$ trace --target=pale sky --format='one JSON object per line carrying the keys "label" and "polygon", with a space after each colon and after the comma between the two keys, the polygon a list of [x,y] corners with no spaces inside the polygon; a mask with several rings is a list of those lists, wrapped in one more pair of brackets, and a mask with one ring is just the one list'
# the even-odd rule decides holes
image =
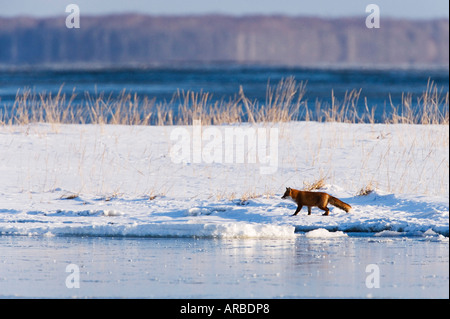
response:
{"label": "pale sky", "polygon": [[160,15],[201,14],[212,13],[237,15],[260,14],[273,14],[302,15],[328,17],[357,16],[366,16],[365,9],[367,5],[373,3],[380,6],[380,16],[421,19],[449,17],[449,0],[413,0],[409,1],[403,0],[349,0],[345,1],[337,0],[310,0],[306,1],[298,0],[0,0],[0,16],[16,16],[20,15],[33,16],[51,16],[66,15],[65,8],[68,4],[74,3],[79,6],[81,14],[96,15],[100,14],[123,13],[127,12]]}

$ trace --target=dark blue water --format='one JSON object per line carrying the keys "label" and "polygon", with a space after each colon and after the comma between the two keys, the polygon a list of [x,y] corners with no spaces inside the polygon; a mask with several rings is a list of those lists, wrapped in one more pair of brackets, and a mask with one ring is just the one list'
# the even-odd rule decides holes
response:
{"label": "dark blue water", "polygon": [[262,104],[266,102],[267,84],[275,85],[283,78],[294,77],[296,81],[306,83],[306,94],[304,98],[308,103],[309,108],[313,109],[316,101],[320,101],[322,106],[331,104],[332,90],[337,101],[343,101],[345,93],[355,89],[362,91],[358,103],[358,111],[365,112],[365,97],[369,107],[376,107],[376,121],[383,121],[383,115],[389,112],[391,101],[396,107],[400,105],[403,92],[413,94],[413,103],[425,91],[429,80],[433,81],[439,90],[447,92],[449,88],[449,69],[417,69],[413,70],[397,69],[382,70],[356,69],[317,69],[295,68],[257,67],[229,65],[222,66],[198,66],[192,67],[89,69],[65,69],[25,68],[0,70],[0,107],[7,110],[12,107],[18,91],[28,87],[34,94],[51,92],[54,96],[62,86],[62,92],[69,96],[76,92],[74,103],[83,107],[87,91],[92,97],[102,91],[106,97],[116,98],[123,90],[132,93],[136,93],[140,100],[146,97],[161,102],[169,102],[177,90],[207,92],[212,95],[210,102],[233,99],[238,95],[239,87],[243,87],[245,95],[252,101]]}

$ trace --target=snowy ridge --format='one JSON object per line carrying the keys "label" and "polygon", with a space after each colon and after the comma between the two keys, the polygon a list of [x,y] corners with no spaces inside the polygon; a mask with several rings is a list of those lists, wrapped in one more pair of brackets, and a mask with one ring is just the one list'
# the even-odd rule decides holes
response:
{"label": "snowy ridge", "polygon": [[19,227],[11,226],[3,228],[1,234],[16,235],[25,235],[32,236],[36,235],[51,236],[83,236],[112,237],[160,237],[175,238],[179,237],[208,238],[293,238],[293,227],[272,225],[264,225],[241,223],[213,224],[194,224],[190,223],[180,224],[175,223],[167,224],[149,223],[147,224],[113,225],[98,224],[94,225],[60,226],[50,227]]}
{"label": "snowy ridge", "polygon": [[[390,194],[383,195],[377,192],[368,195],[343,199],[354,207],[349,214],[333,207],[329,216],[322,216],[319,209],[313,208],[312,215],[307,215],[306,209],[302,210],[298,216],[291,216],[296,207],[292,202],[281,200],[279,196],[262,197],[249,200],[244,203],[224,200],[215,202],[198,201],[199,205],[187,208],[196,202],[163,198],[150,201],[142,201],[117,199],[109,202],[104,209],[59,209],[55,211],[24,211],[0,209],[0,235],[88,236],[178,237],[245,238],[290,238],[303,233],[312,238],[323,237],[337,237],[344,236],[348,233],[373,233],[377,236],[407,235],[412,236],[449,236],[448,202],[428,202]],[[93,205],[86,201],[83,206]]]}

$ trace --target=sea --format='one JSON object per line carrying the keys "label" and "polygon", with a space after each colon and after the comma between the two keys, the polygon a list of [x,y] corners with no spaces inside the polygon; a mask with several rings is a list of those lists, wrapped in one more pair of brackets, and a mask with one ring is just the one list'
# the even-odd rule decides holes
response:
{"label": "sea", "polygon": [[[398,109],[402,104],[402,96],[411,95],[413,107],[417,104],[423,94],[432,83],[439,92],[447,93],[449,89],[449,76],[448,67],[436,68],[416,68],[412,69],[398,68],[314,68],[225,65],[179,65],[171,67],[82,67],[78,68],[50,67],[0,67],[0,105],[3,112],[8,113],[13,107],[17,96],[28,90],[39,98],[40,94],[56,96],[59,91],[69,97],[74,96],[73,105],[85,107],[86,96],[97,96],[102,93],[104,97],[112,99],[119,97],[121,93],[126,92],[137,96],[140,101],[146,98],[150,100],[154,99],[156,103],[171,103],[176,92],[199,92],[208,93],[211,103],[236,99],[242,86],[246,98],[258,105],[264,105],[267,101],[267,86],[275,87],[281,80],[291,78],[298,84],[302,83],[306,90],[302,101],[307,101],[312,113],[317,102],[325,108],[333,103],[342,103],[345,99],[345,95],[354,90],[361,92],[355,104],[359,115],[374,109],[374,122],[384,122],[390,115],[393,105]],[[303,121],[305,114],[298,114],[297,119]],[[442,109],[449,106],[439,105]],[[175,105],[173,111],[177,112]]]}

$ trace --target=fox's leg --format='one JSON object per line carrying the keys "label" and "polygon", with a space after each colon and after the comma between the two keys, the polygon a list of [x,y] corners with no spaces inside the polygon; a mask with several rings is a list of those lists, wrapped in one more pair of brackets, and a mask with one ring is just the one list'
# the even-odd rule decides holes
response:
{"label": "fox's leg", "polygon": [[311,211],[312,207],[310,206],[308,206],[308,215],[311,215]]}
{"label": "fox's leg", "polygon": [[325,206],[318,206],[319,208],[325,211],[326,212],[321,215],[325,216],[328,216],[329,214],[329,209]]}
{"label": "fox's leg", "polygon": [[298,205],[298,206],[295,212],[292,216],[296,216],[300,211],[302,209],[302,205]]}

